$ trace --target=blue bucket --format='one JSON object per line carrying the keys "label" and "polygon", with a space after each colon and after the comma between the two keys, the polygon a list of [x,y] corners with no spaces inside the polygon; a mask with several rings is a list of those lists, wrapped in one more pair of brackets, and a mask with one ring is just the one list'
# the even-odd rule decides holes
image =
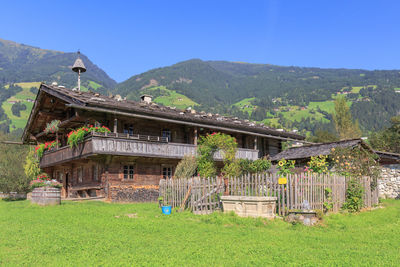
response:
{"label": "blue bucket", "polygon": [[166,215],[170,215],[171,213],[171,206],[162,206],[162,213]]}

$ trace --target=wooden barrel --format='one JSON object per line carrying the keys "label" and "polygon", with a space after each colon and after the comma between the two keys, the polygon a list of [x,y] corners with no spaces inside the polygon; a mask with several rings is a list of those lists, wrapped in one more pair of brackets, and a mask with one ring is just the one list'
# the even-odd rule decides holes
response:
{"label": "wooden barrel", "polygon": [[59,205],[61,202],[61,191],[59,188],[49,187],[38,187],[40,188],[35,188],[32,192],[31,199],[31,203],[32,203],[40,205]]}

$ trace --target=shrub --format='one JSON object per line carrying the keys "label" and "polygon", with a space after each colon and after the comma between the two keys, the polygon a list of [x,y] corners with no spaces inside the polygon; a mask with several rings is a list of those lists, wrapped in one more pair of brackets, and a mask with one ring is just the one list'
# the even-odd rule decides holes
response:
{"label": "shrub", "polygon": [[258,159],[254,161],[247,159],[240,159],[239,161],[242,173],[256,173],[265,171],[271,168],[271,162],[265,158],[262,159]]}
{"label": "shrub", "polygon": [[200,137],[198,148],[198,174],[202,177],[211,177],[216,175],[217,171],[213,157],[216,151],[220,150],[223,156],[224,166],[222,170],[222,174],[229,175],[232,170],[237,168],[234,166],[230,166],[235,159],[237,148],[237,144],[235,138],[225,134],[219,133],[214,133],[204,136]]}
{"label": "shrub", "polygon": [[334,165],[335,170],[345,177],[352,178],[360,178],[364,176],[368,176],[371,177],[371,189],[374,190],[377,184],[377,180],[380,176],[381,172],[381,169],[377,160],[377,156],[367,150],[356,147],[357,148],[340,148],[332,149],[332,152],[330,156],[332,161]]}
{"label": "shrub", "polygon": [[25,160],[24,171],[27,177],[28,177],[32,180],[39,175],[41,170],[40,170],[38,158],[36,157],[34,151],[30,151],[27,155]]}
{"label": "shrub", "polygon": [[346,200],[342,208],[347,210],[351,212],[358,212],[362,208],[363,202],[362,195],[363,197],[363,188],[361,184],[359,179],[354,178],[350,178],[348,181],[347,185],[346,194]]}
{"label": "shrub", "polygon": [[178,164],[175,171],[175,177],[179,179],[186,178],[190,178],[194,176],[196,172],[197,168],[197,161],[196,157],[190,155],[186,155]]}

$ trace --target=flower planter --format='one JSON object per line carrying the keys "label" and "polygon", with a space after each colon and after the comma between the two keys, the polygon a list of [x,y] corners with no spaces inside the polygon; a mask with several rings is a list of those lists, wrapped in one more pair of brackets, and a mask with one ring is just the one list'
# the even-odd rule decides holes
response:
{"label": "flower planter", "polygon": [[222,203],[224,212],[235,212],[238,216],[245,217],[260,217],[272,219],[275,218],[277,197],[262,197],[240,196],[221,196]]}
{"label": "flower planter", "polygon": [[57,205],[61,204],[61,192],[60,188],[50,187],[37,187],[39,188],[35,188],[32,192],[31,199],[31,203],[32,203],[45,206],[50,205]]}

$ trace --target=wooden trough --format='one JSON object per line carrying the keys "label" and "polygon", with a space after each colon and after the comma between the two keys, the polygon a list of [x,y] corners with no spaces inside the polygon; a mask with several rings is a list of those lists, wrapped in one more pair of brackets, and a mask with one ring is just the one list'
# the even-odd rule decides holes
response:
{"label": "wooden trough", "polygon": [[59,188],[49,187],[38,187],[40,188],[36,188],[32,191],[31,202],[32,203],[44,206],[51,205],[60,205],[61,203],[61,191]]}
{"label": "wooden trough", "polygon": [[247,196],[221,196],[222,203],[224,212],[235,212],[238,216],[245,217],[260,217],[272,219],[275,218],[277,197],[269,197]]}

